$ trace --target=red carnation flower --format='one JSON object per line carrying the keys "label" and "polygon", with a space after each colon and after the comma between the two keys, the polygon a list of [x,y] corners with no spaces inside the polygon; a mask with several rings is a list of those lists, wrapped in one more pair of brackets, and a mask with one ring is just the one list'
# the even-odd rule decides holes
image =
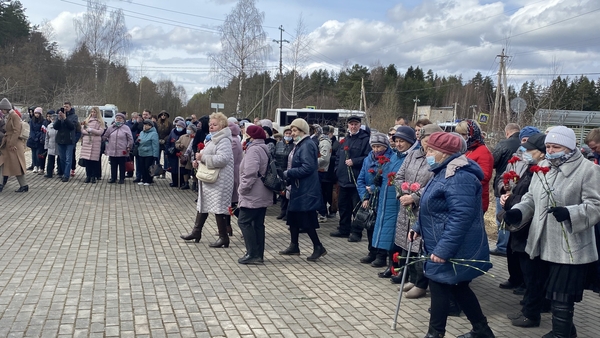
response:
{"label": "red carnation flower", "polygon": [[376,173],[375,172],[375,170],[371,168],[372,169],[368,169],[368,172],[372,174]]}
{"label": "red carnation flower", "polygon": [[346,145],[344,148],[344,151],[348,151],[349,149],[348,145],[347,147]]}
{"label": "red carnation flower", "polygon": [[344,139],[343,139],[338,142],[342,145],[344,144],[346,140]]}
{"label": "red carnation flower", "polygon": [[198,143],[197,147],[197,151],[198,149],[199,151],[204,149],[205,146],[204,143],[200,142],[202,143]]}
{"label": "red carnation flower", "polygon": [[509,165],[510,164],[514,164],[518,162],[519,160],[520,162],[520,158],[516,156],[513,156],[512,158],[508,160]]}

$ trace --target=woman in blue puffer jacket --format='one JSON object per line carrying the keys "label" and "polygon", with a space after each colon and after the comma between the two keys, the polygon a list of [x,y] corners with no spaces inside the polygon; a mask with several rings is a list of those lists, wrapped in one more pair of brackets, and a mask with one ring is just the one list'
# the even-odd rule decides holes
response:
{"label": "woman in blue puffer jacket", "polygon": [[490,338],[495,337],[488,325],[477,298],[469,286],[470,281],[490,269],[488,240],[484,228],[483,213],[480,205],[482,190],[481,181],[484,175],[480,167],[460,153],[462,142],[459,136],[447,133],[439,132],[431,134],[428,142],[427,161],[435,175],[427,185],[421,198],[418,220],[409,233],[409,241],[414,240],[417,234],[423,238],[425,255],[429,258],[424,265],[425,276],[430,279],[431,305],[431,313],[428,332],[425,338],[444,337],[445,329],[450,304],[449,300],[452,295],[474,327],[470,332],[457,338]]}

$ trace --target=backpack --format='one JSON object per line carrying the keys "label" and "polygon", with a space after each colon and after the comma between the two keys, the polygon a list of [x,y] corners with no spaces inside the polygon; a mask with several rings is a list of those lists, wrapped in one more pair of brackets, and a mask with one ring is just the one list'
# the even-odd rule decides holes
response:
{"label": "backpack", "polygon": [[278,174],[277,169],[276,162],[273,156],[269,152],[265,151],[268,157],[268,162],[266,171],[264,176],[261,175],[260,172],[258,174],[262,181],[265,187],[270,190],[278,193],[283,191],[287,188],[285,182]]}
{"label": "backpack", "polygon": [[30,127],[29,123],[25,122],[26,121],[21,121],[21,125],[22,129],[19,138],[25,141],[26,141],[29,139],[30,133]]}

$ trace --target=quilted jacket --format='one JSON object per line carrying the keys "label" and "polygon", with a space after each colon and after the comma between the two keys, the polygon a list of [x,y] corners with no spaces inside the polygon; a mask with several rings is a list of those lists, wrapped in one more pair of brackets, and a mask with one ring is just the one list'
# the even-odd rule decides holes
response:
{"label": "quilted jacket", "polygon": [[468,150],[465,154],[467,158],[472,160],[478,164],[482,170],[483,176],[481,180],[482,187],[483,187],[481,204],[484,213],[488,210],[489,202],[489,183],[492,178],[493,171],[494,165],[494,158],[492,154],[489,150],[486,145],[481,145],[473,150]]}
{"label": "quilted jacket", "polygon": [[285,172],[287,183],[290,187],[290,200],[288,210],[293,212],[308,211],[316,211],[322,205],[322,198],[319,178],[317,170],[318,166],[317,161],[318,153],[318,149],[314,141],[308,137],[304,137],[296,145],[294,149],[290,154],[291,158],[288,164],[289,169]]}
{"label": "quilted jacket", "polygon": [[201,213],[228,214],[231,203],[234,181],[234,161],[231,142],[232,142],[231,130],[228,128],[224,128],[213,134],[210,140],[205,142],[206,146],[202,151],[202,155],[201,162],[205,164],[209,169],[219,168],[219,174],[216,182],[212,183],[208,183],[199,181],[199,187],[197,205],[197,211]]}
{"label": "quilted jacket", "polygon": [[[101,125],[99,121],[95,118],[91,118],[87,123],[87,128],[82,128],[82,132],[80,157],[81,158],[93,161],[97,161],[100,159],[102,142],[102,135],[104,132],[104,125]],[[88,129],[90,130],[88,133]]]}
{"label": "quilted jacket", "polygon": [[481,182],[484,176],[480,167],[474,162],[461,155],[456,154],[432,169],[434,176],[427,185],[420,201],[420,210],[417,223],[412,228],[421,235],[424,242],[424,253],[428,258],[432,254],[445,260],[444,264],[427,260],[424,265],[425,276],[437,282],[451,285],[464,281],[470,281],[490,269],[492,265],[489,261],[489,249],[487,236],[484,227],[483,213],[480,205],[482,191]]}

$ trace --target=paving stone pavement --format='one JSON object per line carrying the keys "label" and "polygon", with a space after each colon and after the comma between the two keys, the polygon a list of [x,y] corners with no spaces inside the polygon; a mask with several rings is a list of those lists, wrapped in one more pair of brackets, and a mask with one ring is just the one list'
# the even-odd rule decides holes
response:
{"label": "paving stone pavement", "polygon": [[[77,168],[76,177],[65,183],[28,172],[29,193],[14,193],[18,186],[15,178],[11,178],[0,196],[0,337],[423,337],[427,329],[429,296],[416,300],[403,300],[396,332],[390,329],[398,292],[389,280],[376,277],[380,270],[357,262],[366,252],[367,241],[352,243],[327,236],[336,226],[337,219],[324,223],[318,232],[329,254],[315,264],[304,259],[313,251],[307,235],[301,235],[302,256],[286,257],[277,253],[289,243],[289,233],[283,222],[276,220],[277,207],[268,208],[265,266],[241,266],[236,260],[244,254],[243,241],[234,220],[234,236],[229,249],[208,248],[208,243],[215,239],[216,227],[214,216],[210,216],[199,244],[182,241],[178,235],[190,231],[195,215],[195,195],[191,190],[181,191],[168,186],[169,181],[159,179],[150,187],[135,185],[128,178],[125,185],[107,184],[107,168],[105,159],[104,178],[97,184],[84,184],[84,168]],[[488,275],[477,278],[472,286],[497,337],[539,337],[550,330],[550,314],[544,314],[540,328],[521,329],[511,326],[505,315],[519,310],[519,297],[497,287],[507,276],[505,259],[491,257],[494,267]],[[580,337],[597,337],[600,299],[597,295],[587,291],[582,302],[576,306],[575,321]],[[447,338],[469,332],[470,326],[464,315],[460,318],[450,317],[447,326]]]}

